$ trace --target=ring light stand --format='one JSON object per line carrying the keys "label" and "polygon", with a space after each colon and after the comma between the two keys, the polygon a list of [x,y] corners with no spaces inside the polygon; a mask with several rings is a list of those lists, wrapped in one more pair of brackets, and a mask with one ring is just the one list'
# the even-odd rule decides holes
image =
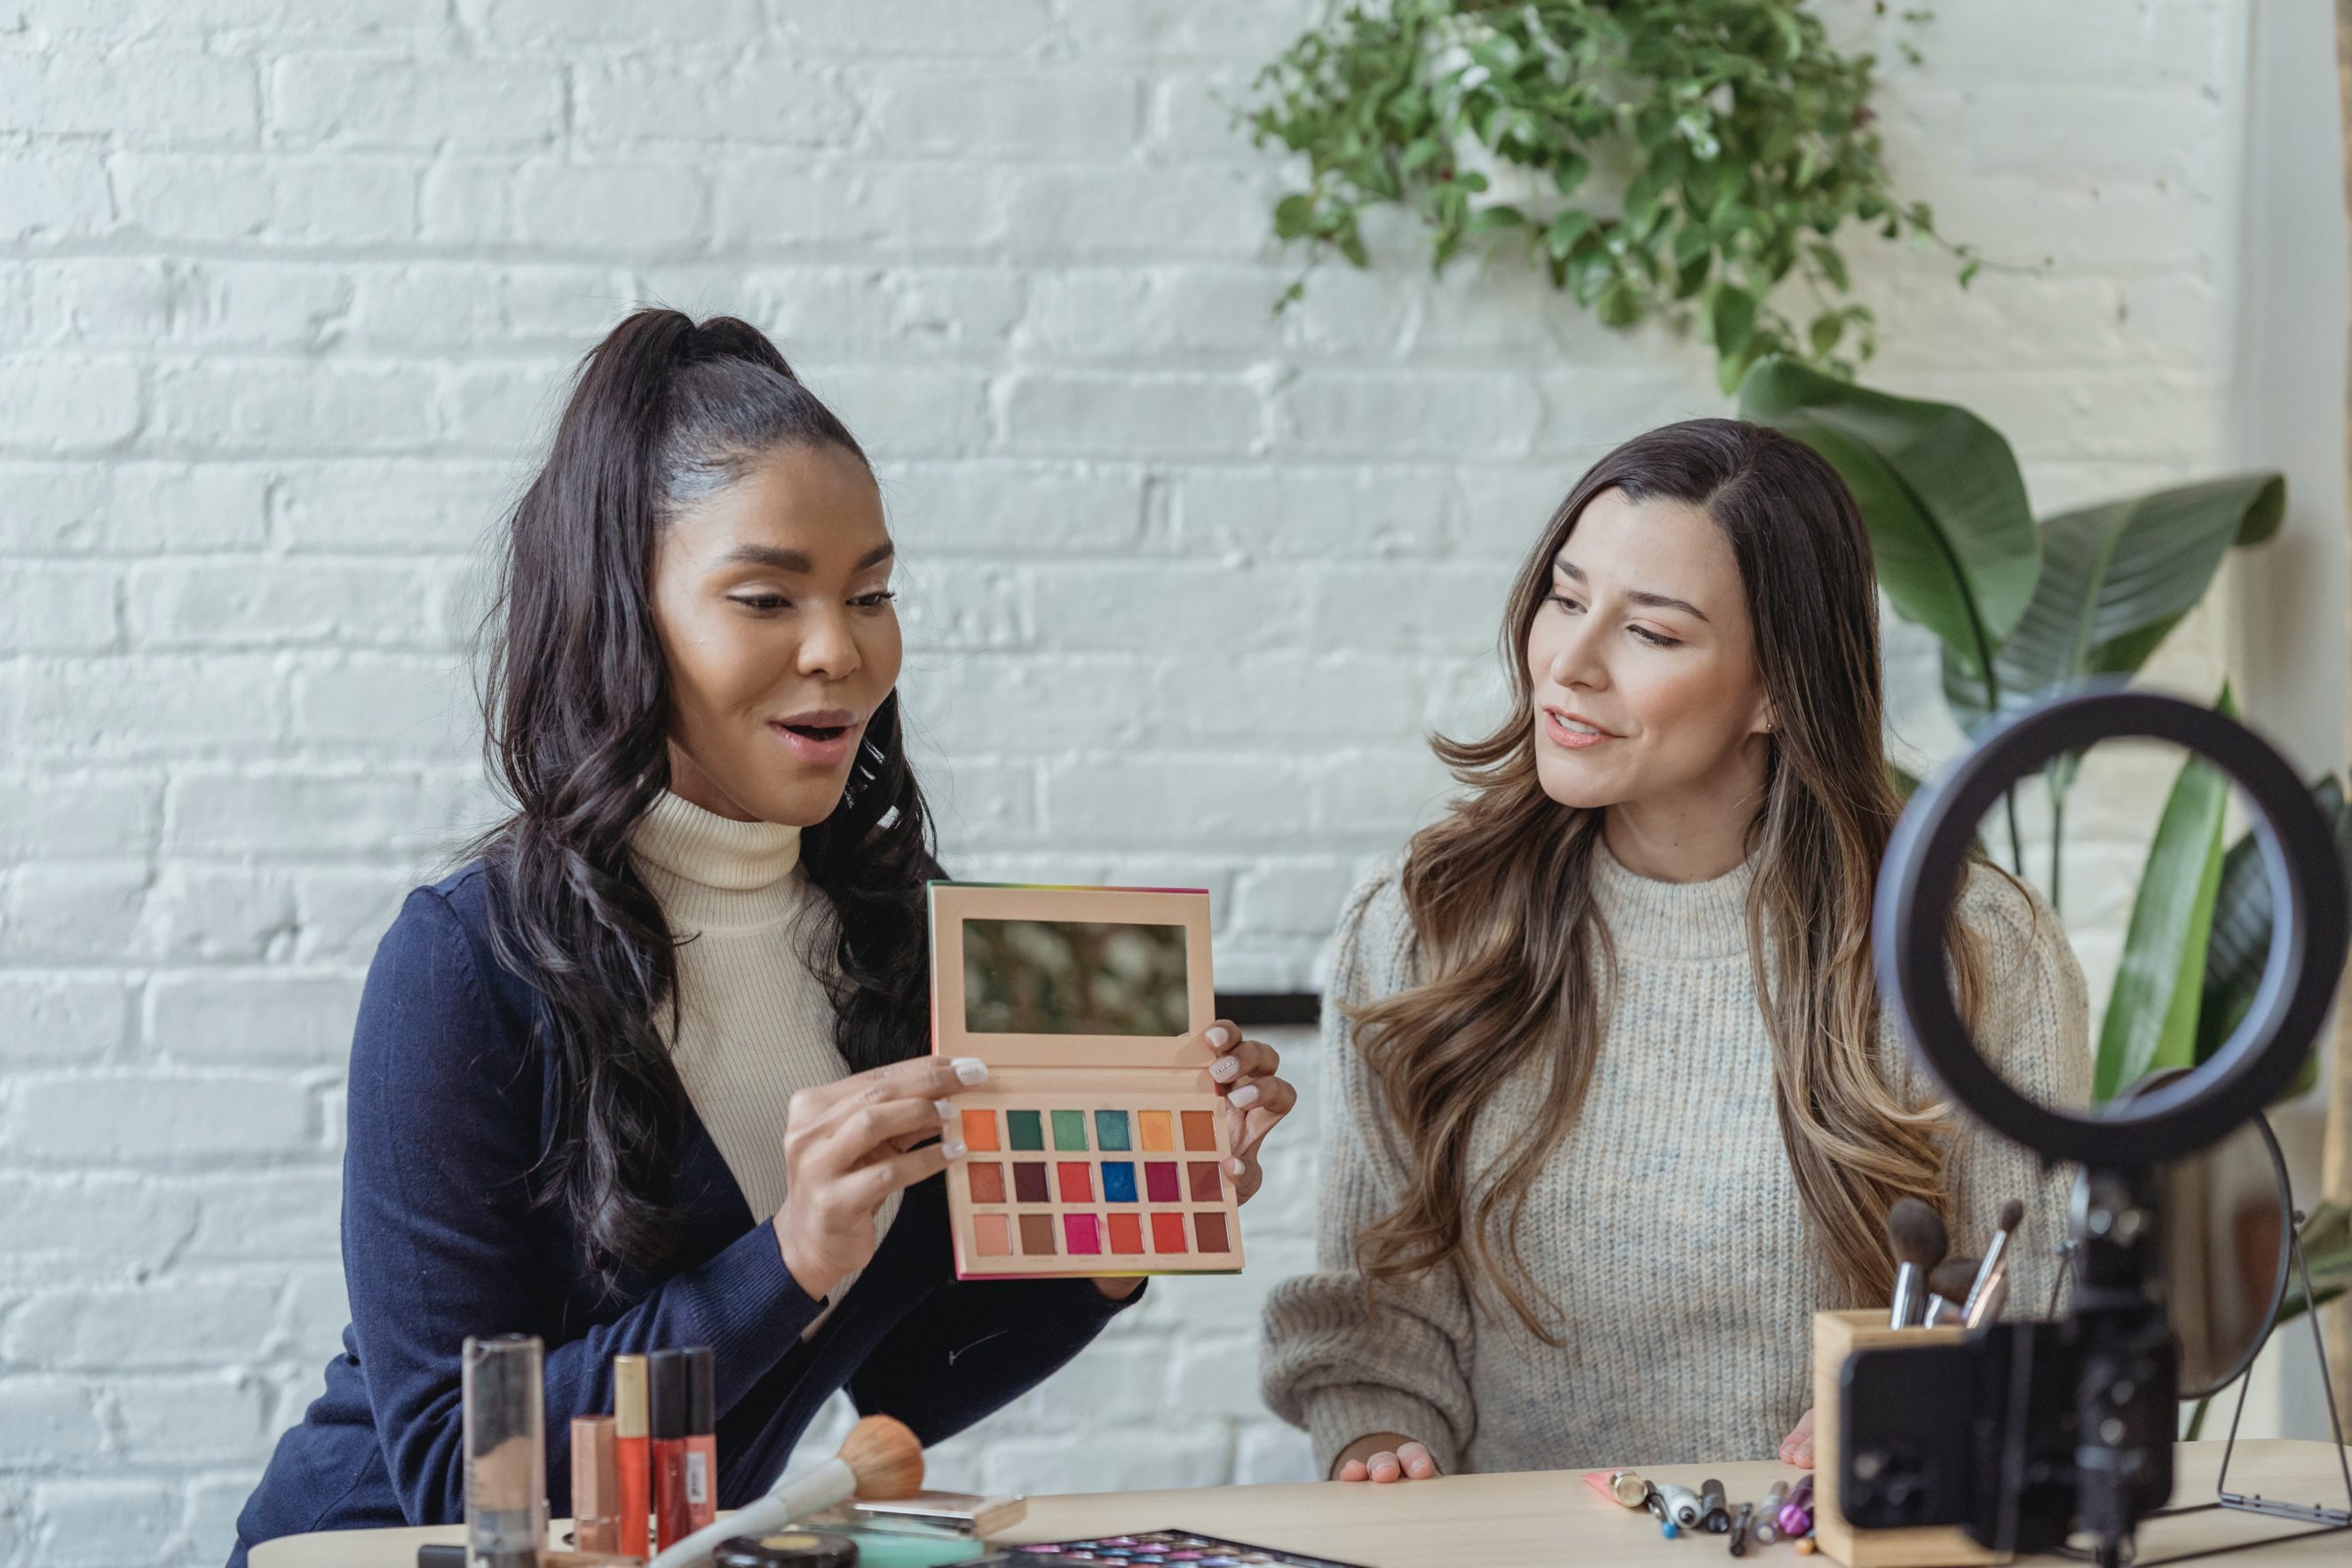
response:
{"label": "ring light stand", "polygon": [[[1881,994],[1906,1034],[1950,1097],[1990,1128],[2051,1163],[2079,1163],[2085,1194],[2074,1251],[2075,1294],[2064,1321],[1990,1323],[1959,1343],[1858,1352],[1843,1370],[1841,1493],[1850,1522],[1865,1529],[1958,1523],[1980,1543],[2002,1552],[2057,1549],[2077,1529],[2092,1535],[2103,1568],[2124,1563],[2139,1522],[2168,1502],[2177,1415],[2178,1357],[2156,1267],[2161,1217],[2155,1168],[2201,1151],[2256,1114],[2290,1083],[2323,1026],[2347,950],[2346,886],[2327,825],[2285,759],[2242,726],[2205,708],[2150,692],[2105,689],[2060,697],[2011,718],[1913,796],[1890,840],[1877,884],[1874,947]],[[1945,936],[1979,822],[2013,784],[2058,756],[2120,737],[2169,741],[2219,766],[2248,796],[2274,908],[2270,952],[2246,1018],[2206,1063],[2092,1116],[2045,1107],[2017,1092],[1979,1053],[1958,1015],[1948,979]]]}

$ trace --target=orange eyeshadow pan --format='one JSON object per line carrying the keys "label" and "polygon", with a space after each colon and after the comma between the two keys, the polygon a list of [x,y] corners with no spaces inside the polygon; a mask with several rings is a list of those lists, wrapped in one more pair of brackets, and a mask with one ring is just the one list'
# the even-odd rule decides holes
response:
{"label": "orange eyeshadow pan", "polygon": [[962,1139],[969,1150],[975,1152],[997,1152],[1000,1148],[996,1114],[992,1110],[964,1110],[961,1115]]}
{"label": "orange eyeshadow pan", "polygon": [[1212,1151],[1216,1147],[1213,1112],[1187,1110],[1181,1113],[1185,1148],[1189,1151]]}

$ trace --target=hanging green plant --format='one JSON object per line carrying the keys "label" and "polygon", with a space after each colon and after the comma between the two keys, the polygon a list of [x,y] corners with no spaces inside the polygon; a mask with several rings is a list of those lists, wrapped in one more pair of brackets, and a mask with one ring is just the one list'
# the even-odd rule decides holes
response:
{"label": "hanging green plant", "polygon": [[1360,221],[1367,208],[1393,204],[1418,215],[1433,231],[1435,268],[1475,241],[1526,245],[1559,287],[1614,328],[1657,316],[1706,331],[1727,393],[1755,360],[1777,352],[1847,376],[1876,346],[1871,310],[1853,300],[1838,236],[1851,220],[1945,245],[1964,287],[1980,264],[1971,249],[1942,241],[1927,205],[1895,197],[1872,121],[1873,56],[1840,56],[1801,0],[1392,0],[1349,6],[1299,38],[1256,79],[1265,100],[1245,115],[1259,145],[1274,142],[1308,158],[1307,187],[1283,195],[1273,211],[1276,236],[1369,265]]}

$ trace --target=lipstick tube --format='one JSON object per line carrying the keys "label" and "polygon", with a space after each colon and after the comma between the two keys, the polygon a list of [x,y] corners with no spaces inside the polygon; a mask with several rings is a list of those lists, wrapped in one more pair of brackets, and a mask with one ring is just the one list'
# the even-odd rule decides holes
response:
{"label": "lipstick tube", "polygon": [[647,1357],[650,1443],[655,1542],[656,1551],[666,1550],[696,1530],[688,1499],[686,1425],[688,1380],[686,1358],[681,1351],[667,1350],[653,1352]]}
{"label": "lipstick tube", "polygon": [[687,1374],[685,1448],[684,1455],[686,1500],[692,1529],[700,1530],[716,1522],[717,1456],[715,1428],[715,1352],[709,1347],[691,1347],[685,1352]]}
{"label": "lipstick tube", "polygon": [[618,1519],[620,1552],[641,1557],[650,1557],[651,1481],[646,1356],[630,1353],[615,1356],[614,1363],[614,1451],[619,1479],[614,1501]]}

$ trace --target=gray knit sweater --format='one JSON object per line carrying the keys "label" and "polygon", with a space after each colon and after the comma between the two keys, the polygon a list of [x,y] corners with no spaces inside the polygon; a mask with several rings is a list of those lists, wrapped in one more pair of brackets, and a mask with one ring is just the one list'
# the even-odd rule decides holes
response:
{"label": "gray knit sweater", "polygon": [[[1325,1145],[1317,1272],[1277,1286],[1265,1308],[1262,1382],[1270,1407],[1310,1433],[1322,1471],[1357,1436],[1390,1430],[1424,1441],[1449,1473],[1769,1458],[1810,1402],[1810,1315],[1838,1301],[1827,1267],[1812,1249],[1771,1105],[1769,1045],[1752,981],[1744,920],[1753,863],[1703,884],[1669,884],[1637,876],[1596,845],[1594,894],[1619,954],[1610,1020],[1579,1120],[1529,1190],[1520,1251],[1531,1275],[1559,1305],[1559,1350],[1528,1333],[1505,1301],[1449,1266],[1382,1289],[1369,1312],[1354,1254],[1360,1228],[1393,1208],[1408,1170],[1396,1130],[1338,1004],[1366,1004],[1415,983],[1416,943],[1392,863],[1365,879],[1344,910],[1325,1010]],[[1961,919],[1985,940],[1989,985],[1979,1045],[2021,1088],[2049,1104],[2083,1106],[2091,1077],[2084,980],[2057,919],[2041,899],[1981,868],[1962,893]],[[2001,1203],[2014,1195],[2028,1203],[2011,1283],[2011,1312],[2039,1313],[2049,1288],[2072,1170],[2042,1175],[2033,1158],[1960,1115],[1948,1165],[1955,1252],[1980,1254]],[[1532,1068],[1507,1085],[1483,1113],[1471,1152],[1475,1170],[1525,1136],[1538,1105],[1542,1080]],[[1889,1024],[1881,1037],[1886,1070],[1920,1104],[1935,1096]]]}

